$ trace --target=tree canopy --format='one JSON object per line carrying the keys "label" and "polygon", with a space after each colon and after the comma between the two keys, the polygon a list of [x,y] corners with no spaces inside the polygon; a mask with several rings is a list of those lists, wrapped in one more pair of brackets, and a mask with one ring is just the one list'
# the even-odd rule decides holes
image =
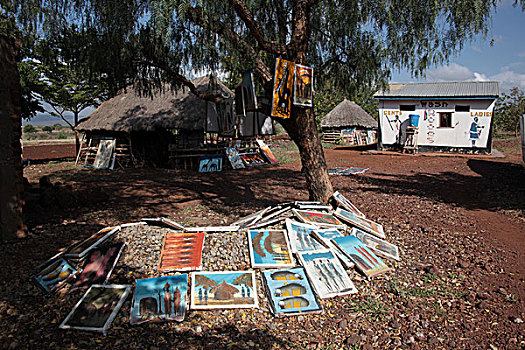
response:
{"label": "tree canopy", "polygon": [[509,93],[502,93],[496,102],[495,112],[495,116],[494,116],[496,128],[503,131],[514,131],[517,135],[519,131],[519,117],[525,114],[525,92],[521,90],[517,87],[513,87]]}
{"label": "tree canopy", "polygon": [[[176,88],[185,85],[203,98],[212,99],[217,97],[203,95],[194,89],[188,75],[205,71],[221,71],[229,75],[229,79],[235,80],[243,70],[253,69],[265,94],[271,96],[274,63],[277,57],[312,66],[314,70],[316,90],[333,89],[349,96],[355,95],[364,88],[385,87],[392,69],[407,69],[418,77],[431,65],[446,62],[467,41],[478,35],[486,35],[497,1],[473,0],[440,1],[430,0],[343,0],[337,1],[305,0],[234,0],[220,1],[198,0],[13,0],[6,8],[6,12],[13,13],[22,29],[49,38],[72,24],[91,38],[90,45],[85,45],[82,63],[106,73],[111,81],[121,81],[131,74],[137,78],[138,84],[146,94],[166,80]],[[293,106],[290,119],[280,121],[298,146],[311,198],[326,201],[332,192],[312,110]],[[516,0],[515,4],[525,8],[525,0]]]}

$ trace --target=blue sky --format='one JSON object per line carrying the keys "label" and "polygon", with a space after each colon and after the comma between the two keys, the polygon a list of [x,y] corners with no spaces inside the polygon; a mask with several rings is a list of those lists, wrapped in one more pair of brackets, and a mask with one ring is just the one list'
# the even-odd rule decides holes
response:
{"label": "blue sky", "polygon": [[[407,71],[393,72],[391,83],[417,82],[456,81],[488,81],[500,81],[500,92],[508,92],[510,88],[516,86],[525,91],[525,13],[520,8],[512,6],[514,0],[502,0],[499,5],[492,19],[492,26],[486,38],[479,37],[472,42],[465,44],[463,49],[456,56],[451,58],[449,64],[437,67],[431,67],[426,74],[426,78],[420,79],[413,78]],[[489,45],[492,38],[494,42],[493,46]]]}

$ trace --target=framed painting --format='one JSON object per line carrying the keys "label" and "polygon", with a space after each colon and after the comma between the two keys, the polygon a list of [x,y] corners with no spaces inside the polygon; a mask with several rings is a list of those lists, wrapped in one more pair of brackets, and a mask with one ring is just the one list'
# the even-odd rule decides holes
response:
{"label": "framed painting", "polygon": [[242,93],[244,104],[244,108],[248,111],[254,111],[257,107],[257,100],[255,92],[255,87],[254,83],[252,70],[249,70],[244,72],[243,71],[241,84],[242,88]]}
{"label": "framed painting", "polygon": [[264,214],[271,210],[273,208],[270,206],[251,214],[244,217],[234,222],[233,225],[238,225],[242,227],[246,227],[248,225],[256,222],[262,218]]}
{"label": "framed painting", "polygon": [[386,264],[369,248],[355,236],[346,236],[344,237],[337,237],[332,239],[332,241],[341,251],[344,254],[354,262],[356,266],[356,268],[369,278],[389,271],[390,270]]}
{"label": "framed painting", "polygon": [[345,270],[335,255],[329,250],[324,251],[304,252],[299,252],[298,257],[312,283],[314,289],[319,297],[323,299],[337,296],[357,293],[357,289],[348,276]]}
{"label": "framed painting", "polygon": [[236,117],[233,111],[233,98],[228,98],[216,103],[217,116],[218,120],[219,131],[218,134],[224,137],[234,137],[237,123]]}
{"label": "framed painting", "polygon": [[102,229],[88,238],[81,242],[77,244],[70,247],[64,257],[69,257],[75,259],[83,259],[90,251],[96,247],[101,244],[118,231],[122,228],[119,225],[114,227],[107,227]]}
{"label": "framed painting", "polygon": [[76,288],[85,287],[95,284],[105,284],[109,279],[113,270],[117,263],[125,246],[125,243],[118,243],[105,247],[98,247],[91,251],[87,257],[83,270],[72,286]]}
{"label": "framed painting", "polygon": [[116,141],[115,139],[110,139],[106,140],[100,140],[98,150],[94,160],[93,167],[103,169],[109,168],[111,161],[113,152],[115,147]]}
{"label": "framed painting", "polygon": [[239,151],[235,148],[229,148],[228,146],[225,150],[228,159],[233,169],[241,169],[245,168],[245,166],[243,162],[239,156]]}
{"label": "framed painting", "polygon": [[219,124],[217,112],[215,103],[210,101],[206,101],[206,132],[209,133],[218,133],[219,131]]}
{"label": "framed painting", "polygon": [[256,140],[257,143],[263,155],[265,156],[269,163],[273,163],[271,164],[278,162],[277,158],[274,155],[271,151],[269,147],[265,144],[263,140]]}
{"label": "framed painting", "polygon": [[293,209],[294,214],[297,218],[303,222],[314,225],[321,226],[327,226],[340,228],[344,228],[344,224],[336,217],[330,213],[319,212],[315,211],[305,210],[301,210]]}
{"label": "framed painting", "polygon": [[263,159],[259,153],[243,153],[245,154],[240,154],[240,157],[246,166],[254,166],[266,164],[265,160]]}
{"label": "framed painting", "polygon": [[162,272],[171,271],[177,271],[200,270],[202,261],[202,252],[205,236],[205,232],[166,232],[163,243],[159,262],[158,271]]}
{"label": "framed painting", "polygon": [[295,69],[295,63],[277,57],[275,68],[274,83],[272,103],[272,111],[271,115],[274,117],[286,118],[290,118],[291,105],[292,101],[292,93]]}
{"label": "framed painting", "polygon": [[250,112],[246,112],[246,116],[240,119],[239,128],[239,132],[240,136],[245,137],[251,137],[256,136],[256,122],[255,118],[257,112],[253,112],[249,111]]}
{"label": "framed painting", "polygon": [[322,311],[322,307],[319,302],[307,277],[303,266],[290,269],[268,270],[262,272],[262,274],[266,289],[266,293],[268,297],[271,311],[274,315],[279,316],[287,315],[287,316],[310,313],[317,313]]}
{"label": "framed painting", "polygon": [[184,320],[187,308],[186,300],[188,287],[188,274],[177,275],[137,280],[131,307],[130,322],[133,325],[148,322],[158,322],[174,320],[180,322]]}
{"label": "framed painting", "polygon": [[352,212],[345,210],[341,208],[337,208],[334,214],[349,224],[383,239],[386,238],[384,232],[382,225],[378,224],[373,221],[366,218],[361,217]]}
{"label": "framed painting", "polygon": [[333,195],[333,198],[336,202],[338,206],[342,207],[348,211],[352,212],[358,216],[364,218],[365,216],[356,206],[340,193],[340,192],[336,191]]}
{"label": "framed painting", "polygon": [[49,293],[57,290],[64,286],[65,283],[79,272],[63,258],[58,259],[50,262],[35,276],[33,278],[40,288]]}
{"label": "framed painting", "polygon": [[355,264],[338,249],[331,240],[336,237],[344,237],[345,235],[341,230],[335,229],[318,229],[313,232],[313,234],[319,241],[323,243],[324,246],[332,251],[339,259],[343,265],[347,269],[355,268]]}
{"label": "framed painting", "polygon": [[112,322],[118,313],[130,291],[131,286],[127,285],[94,285],[90,287],[61,324],[58,328],[65,329],[74,329],[90,331],[97,331],[105,334],[109,328]]}
{"label": "framed painting", "polygon": [[229,226],[217,226],[197,227],[189,227],[185,228],[186,233],[187,232],[237,232],[240,228],[240,226],[236,225],[233,225]]}
{"label": "framed painting", "polygon": [[236,117],[241,117],[241,121],[246,115],[246,109],[245,111],[243,92],[242,84],[240,84],[235,87],[234,95],[235,113]]}
{"label": "framed painting", "polygon": [[347,167],[335,167],[337,168],[329,169],[327,174],[332,175],[340,175],[345,176],[363,174],[369,169],[367,168]]}
{"label": "framed painting", "polygon": [[257,292],[254,271],[234,271],[230,272],[225,271],[221,272],[192,272],[191,277],[191,309],[210,309],[233,308],[254,308],[258,307]]}
{"label": "framed painting", "polygon": [[199,167],[199,172],[212,172],[221,171],[222,169],[222,155],[218,154],[216,155],[208,156],[204,156],[200,158]]}
{"label": "framed painting", "polygon": [[294,100],[294,105],[309,107],[313,107],[313,68],[297,64],[295,66]]}
{"label": "framed painting", "polygon": [[248,233],[249,248],[252,267],[257,268],[264,268],[291,267],[295,266],[286,233],[284,230],[249,230]]}
{"label": "framed painting", "polygon": [[399,250],[397,246],[392,244],[373,235],[358,229],[354,228],[355,232],[354,235],[377,254],[383,257],[393,259],[400,262]]}
{"label": "framed painting", "polygon": [[324,249],[324,246],[315,239],[312,234],[318,227],[316,226],[297,222],[290,219],[286,219],[286,227],[292,251],[294,253],[306,251],[313,251],[321,249]]}

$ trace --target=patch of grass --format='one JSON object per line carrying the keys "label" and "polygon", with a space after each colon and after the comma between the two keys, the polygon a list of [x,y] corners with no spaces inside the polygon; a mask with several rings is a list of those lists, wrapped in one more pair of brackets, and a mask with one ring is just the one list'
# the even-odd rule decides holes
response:
{"label": "patch of grass", "polygon": [[294,142],[282,142],[278,144],[276,143],[272,149],[272,151],[280,163],[283,164],[293,162],[300,160],[299,152],[297,147]]}
{"label": "patch of grass", "polygon": [[364,300],[352,302],[350,305],[350,310],[354,312],[361,312],[365,314],[365,317],[371,320],[379,319],[382,320],[389,312],[387,306],[382,302],[369,296]]}
{"label": "patch of grass", "polygon": [[425,282],[431,282],[437,280],[437,276],[433,273],[427,273],[422,277],[422,281]]}

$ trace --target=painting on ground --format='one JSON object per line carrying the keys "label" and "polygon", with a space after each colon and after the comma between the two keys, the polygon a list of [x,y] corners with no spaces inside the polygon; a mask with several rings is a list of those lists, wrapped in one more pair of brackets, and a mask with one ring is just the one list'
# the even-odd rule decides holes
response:
{"label": "painting on ground", "polygon": [[63,329],[74,329],[92,331],[97,331],[105,333],[113,321],[129,293],[131,288],[129,285],[94,285],[89,288],[81,299],[74,307],[59,327]]}
{"label": "painting on ground", "polygon": [[110,167],[110,165],[114,148],[117,140],[111,139],[109,140],[100,140],[99,145],[95,159],[93,165],[95,168],[106,169]]}
{"label": "painting on ground", "polygon": [[262,157],[259,153],[245,153],[239,155],[242,160],[246,166],[254,166],[266,164],[265,160]]}
{"label": "painting on ground", "polygon": [[340,206],[349,211],[352,212],[358,216],[364,218],[365,216],[356,206],[339,192],[335,191],[333,195],[334,200],[337,202],[338,206]]}
{"label": "painting on ground", "polygon": [[221,171],[222,169],[222,155],[218,154],[216,155],[208,156],[204,156],[200,158],[199,168],[199,172],[212,172]]}
{"label": "painting on ground", "polygon": [[269,147],[265,144],[263,140],[256,140],[257,143],[260,149],[264,155],[267,159],[269,163],[275,163],[278,161],[277,159],[272,152]]}
{"label": "painting on ground", "polygon": [[355,236],[347,236],[343,237],[337,237],[332,239],[332,240],[340,250],[354,262],[359,270],[369,278],[386,272],[390,270],[378,256],[374,254],[374,252]]}
{"label": "painting on ground", "polygon": [[241,169],[245,168],[245,166],[239,155],[238,149],[234,148],[227,147],[226,150],[226,154],[230,162],[233,169]]}
{"label": "painting on ground", "polygon": [[81,273],[73,285],[75,287],[86,287],[95,284],[105,284],[108,280],[124,248],[125,244],[123,243],[118,243],[105,247],[100,247],[91,251],[88,256],[84,267]]}
{"label": "painting on ground", "polygon": [[326,213],[314,211],[300,210],[293,209],[294,215],[300,220],[306,223],[316,225],[337,227],[344,228],[344,224],[340,220],[330,213]]}
{"label": "painting on ground", "polygon": [[358,229],[354,229],[355,231],[355,236],[360,240],[368,247],[374,251],[378,255],[398,261],[400,260],[398,247],[386,241],[376,237],[368,233]]}
{"label": "painting on ground", "polygon": [[297,64],[295,66],[295,73],[294,96],[294,104],[299,106],[312,107],[313,105],[313,68]]}
{"label": "painting on ground", "polygon": [[158,270],[163,272],[170,271],[200,270],[202,261],[202,251],[204,243],[205,233],[203,232],[172,232],[168,231],[165,235],[160,258]]}
{"label": "painting on ground", "polygon": [[315,230],[320,229],[313,225],[302,223],[297,222],[290,219],[286,219],[286,227],[292,250],[295,253],[305,251],[310,251],[322,249],[324,248],[322,244],[317,241],[312,235]]}
{"label": "painting on ground", "polygon": [[369,233],[373,234],[378,237],[383,239],[386,238],[384,233],[383,226],[371,220],[358,216],[354,213],[340,208],[336,208],[335,215],[350,224]]}
{"label": "painting on ground", "polygon": [[256,109],[257,105],[257,101],[255,91],[255,87],[253,78],[253,74],[251,70],[243,72],[241,85],[243,90],[242,96],[243,94],[244,108],[248,111],[252,111]]}
{"label": "painting on ground", "polygon": [[254,271],[237,271],[227,272],[193,272],[191,276],[191,309],[209,309],[232,308],[252,308],[258,306],[257,292],[256,288]]}
{"label": "painting on ground", "polygon": [[257,267],[261,268],[268,267],[294,267],[294,262],[285,230],[248,230],[249,249],[252,267]]}
{"label": "painting on ground", "polygon": [[70,247],[65,255],[66,257],[70,257],[74,259],[82,259],[93,249],[108,239],[108,238],[121,229],[119,225],[115,227],[107,227],[102,229],[96,233],[79,243]]}
{"label": "painting on ground", "polygon": [[333,238],[338,237],[343,237],[345,236],[344,232],[334,228],[335,229],[319,229],[314,231],[313,235],[329,249],[337,256],[342,263],[345,268],[349,269],[354,268],[355,264],[345,255],[338,249],[332,241]]}
{"label": "painting on ground", "polygon": [[38,285],[42,288],[47,292],[51,292],[59,289],[70,279],[77,273],[77,270],[70,265],[65,259],[61,258],[51,262],[46,266],[44,267],[42,271],[37,274],[34,278]]}
{"label": "painting on ground", "polygon": [[306,275],[303,267],[297,267],[292,269],[269,270],[262,272],[266,288],[266,293],[270,302],[270,309],[274,315],[280,316],[283,315],[294,315],[306,313],[321,312],[322,308],[314,292]]}
{"label": "painting on ground", "polygon": [[283,59],[277,58],[275,68],[274,84],[272,104],[272,111],[271,115],[275,117],[286,118],[290,117],[292,98],[292,93],[295,67],[295,63]]}
{"label": "painting on ground", "polygon": [[187,308],[186,300],[188,285],[188,274],[177,275],[137,280],[131,308],[130,321],[131,324],[138,324],[146,322],[157,322],[173,320],[180,322],[184,320],[185,315]]}
{"label": "painting on ground", "polygon": [[330,250],[309,252],[299,252],[298,257],[305,269],[308,276],[312,282],[314,290],[320,298],[328,298],[336,296],[357,293],[357,289],[348,276],[345,270],[335,255]]}

